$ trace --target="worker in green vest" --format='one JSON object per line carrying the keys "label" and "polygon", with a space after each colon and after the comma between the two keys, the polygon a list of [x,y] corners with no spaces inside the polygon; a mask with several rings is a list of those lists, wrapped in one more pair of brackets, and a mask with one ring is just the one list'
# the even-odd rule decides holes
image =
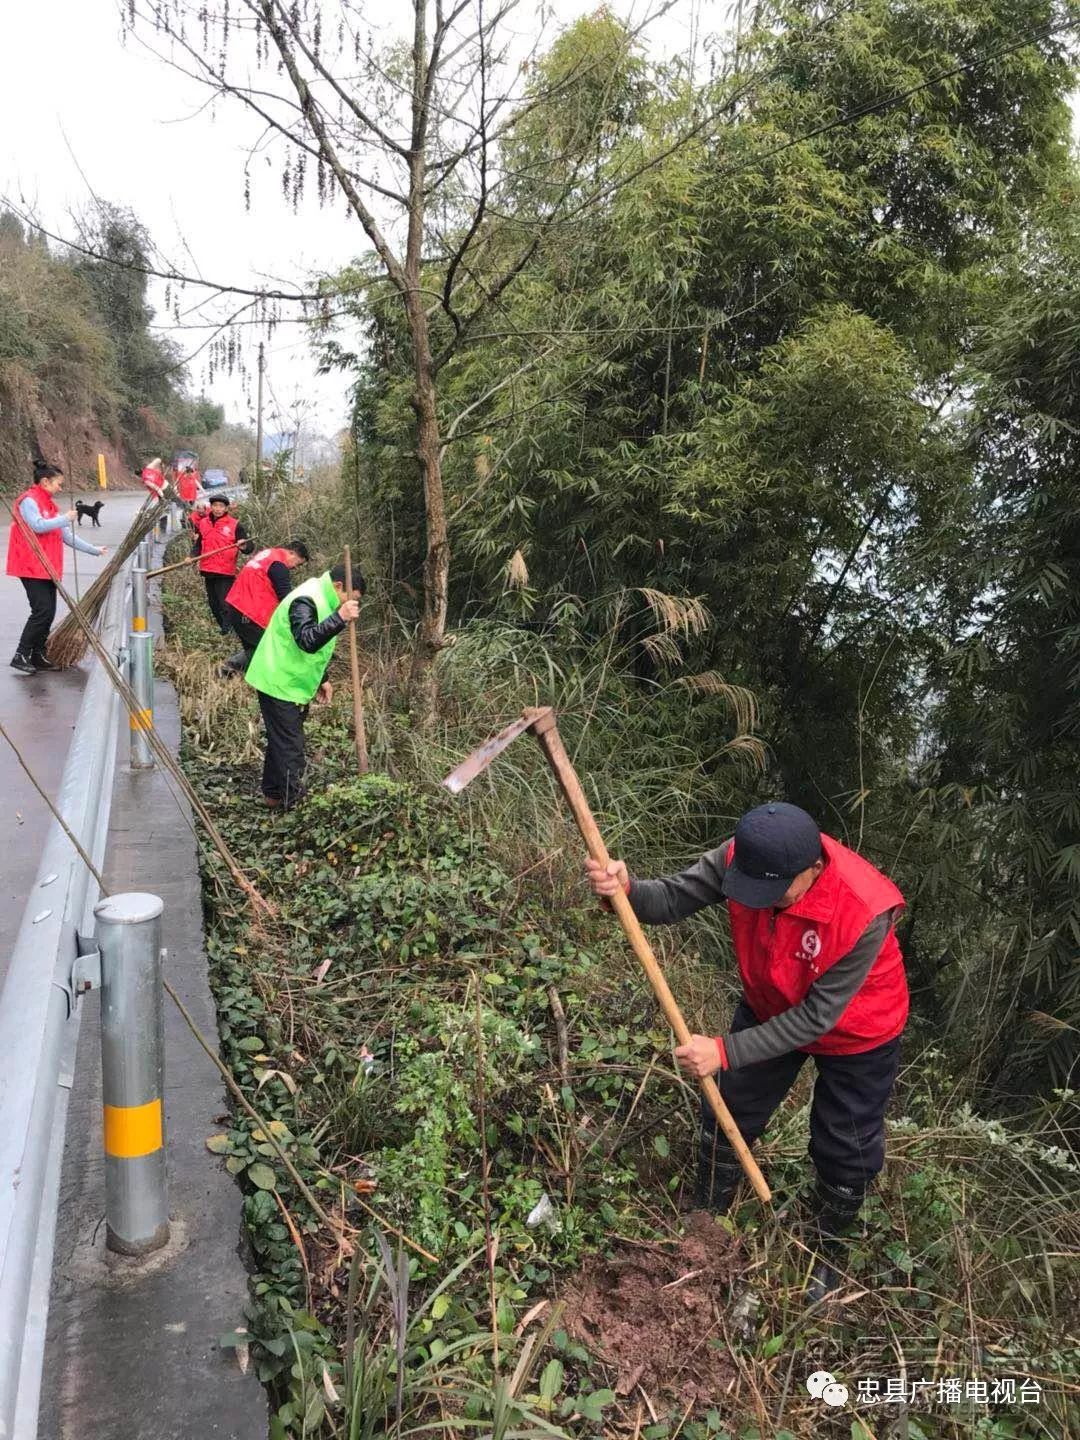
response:
{"label": "worker in green vest", "polygon": [[266,732],[266,746],[261,789],[268,807],[289,809],[302,798],[305,768],[304,722],[310,702],[329,703],[333,689],[325,677],[340,634],[348,622],[357,619],[360,599],[366,589],[364,579],[354,569],[352,595],[346,594],[344,565],[340,565],[302,584],[276,606],[244,676],[257,694]]}

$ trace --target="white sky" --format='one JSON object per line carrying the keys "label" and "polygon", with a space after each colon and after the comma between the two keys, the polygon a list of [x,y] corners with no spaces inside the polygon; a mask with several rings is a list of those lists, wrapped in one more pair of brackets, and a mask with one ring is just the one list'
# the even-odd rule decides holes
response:
{"label": "white sky", "polygon": [[[88,207],[92,190],[105,200],[133,209],[149,230],[160,252],[180,270],[233,284],[258,287],[270,278],[287,288],[336,269],[369,247],[356,221],[347,217],[340,203],[321,211],[314,196],[294,215],[280,194],[280,150],[270,164],[255,162],[252,213],[243,208],[243,166],[259,128],[237,102],[219,101],[213,113],[204,107],[208,91],[181,76],[132,37],[123,45],[117,0],[32,0],[4,4],[0,33],[0,194],[24,197],[44,224],[58,234],[74,234],[68,212]],[[303,403],[310,428],[332,434],[346,420],[348,376],[317,377],[302,326],[281,325],[267,344],[267,431],[286,427],[274,415]],[[652,43],[669,53],[687,45],[693,15],[709,29],[721,29],[729,0],[682,0],[651,31]],[[253,398],[238,379],[220,375],[205,389],[235,419],[253,419]],[[559,0],[552,8],[562,22],[596,9],[596,0]],[[209,332],[186,330],[170,333],[189,354]],[[203,390],[203,361],[195,360],[189,370],[191,390]],[[172,321],[162,310],[163,287],[155,281],[150,292],[161,323]],[[253,373],[258,331],[249,327],[248,367]],[[518,28],[528,28],[529,0],[516,15]],[[393,0],[382,0],[388,18],[394,11]]]}

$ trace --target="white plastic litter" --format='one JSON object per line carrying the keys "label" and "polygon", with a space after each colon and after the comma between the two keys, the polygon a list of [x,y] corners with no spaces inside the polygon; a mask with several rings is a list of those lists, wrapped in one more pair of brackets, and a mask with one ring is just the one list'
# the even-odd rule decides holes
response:
{"label": "white plastic litter", "polygon": [[526,1224],[528,1228],[544,1227],[552,1234],[556,1234],[561,1230],[562,1226],[555,1207],[549,1195],[545,1192],[527,1217]]}

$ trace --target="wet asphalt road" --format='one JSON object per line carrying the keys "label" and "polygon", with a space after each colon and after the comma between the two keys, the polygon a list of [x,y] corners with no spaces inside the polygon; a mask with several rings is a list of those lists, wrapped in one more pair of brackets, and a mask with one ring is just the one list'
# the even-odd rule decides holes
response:
{"label": "wet asphalt road", "polygon": [[[8,666],[29,610],[20,580],[0,574],[0,717],[46,793],[56,795],[90,665],[97,663],[92,655],[68,671],[24,677]],[[1,985],[51,817],[8,745],[0,738],[0,981]],[[76,532],[89,542],[112,547],[122,539],[145,496],[140,492],[107,492],[98,530],[86,518]],[[84,592],[109,559],[77,554],[65,547],[64,585],[73,592]],[[5,558],[10,516],[0,505],[0,540]],[[66,490],[56,498],[62,510],[74,504]],[[57,613],[57,624],[67,612],[61,599]],[[89,501],[100,497],[79,491],[79,498]]]}

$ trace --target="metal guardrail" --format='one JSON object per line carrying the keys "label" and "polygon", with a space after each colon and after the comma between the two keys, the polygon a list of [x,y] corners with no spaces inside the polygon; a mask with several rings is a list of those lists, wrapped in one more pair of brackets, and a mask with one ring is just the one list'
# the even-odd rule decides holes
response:
{"label": "metal guardrail", "polygon": [[[32,1440],[36,1433],[66,1119],[80,1019],[78,995],[96,966],[94,907],[99,889],[56,820],[52,822],[0,995],[0,1440]],[[105,671],[97,665],[88,678],[57,799],[57,809],[97,867],[101,866],[107,838],[121,703]],[[123,646],[127,576],[119,576],[106,603],[100,636],[114,656]]]}

